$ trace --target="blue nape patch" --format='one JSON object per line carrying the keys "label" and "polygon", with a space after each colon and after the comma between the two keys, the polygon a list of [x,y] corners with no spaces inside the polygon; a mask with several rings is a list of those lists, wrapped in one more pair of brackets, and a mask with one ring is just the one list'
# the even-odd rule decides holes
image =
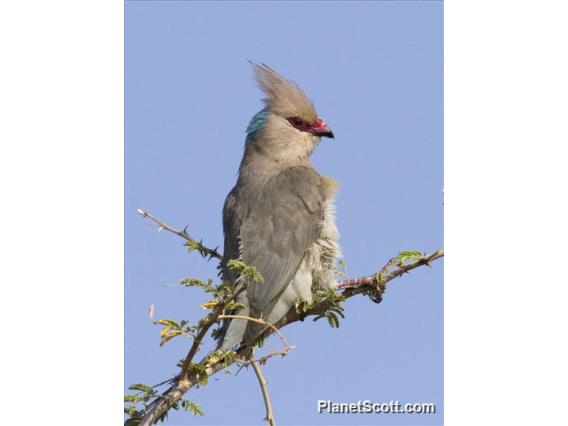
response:
{"label": "blue nape patch", "polygon": [[269,113],[266,108],[260,111],[254,115],[246,129],[247,136],[246,139],[246,144],[257,137],[260,131],[265,123]]}

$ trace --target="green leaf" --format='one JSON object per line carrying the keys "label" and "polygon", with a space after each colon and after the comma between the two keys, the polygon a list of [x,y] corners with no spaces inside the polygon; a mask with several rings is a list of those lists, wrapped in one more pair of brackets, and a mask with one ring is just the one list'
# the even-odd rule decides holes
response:
{"label": "green leaf", "polygon": [[334,313],[328,313],[327,316],[328,321],[331,327],[334,328],[338,328],[339,326],[339,321],[337,317]]}
{"label": "green leaf", "polygon": [[188,287],[195,287],[200,288],[209,293],[215,292],[216,288],[213,284],[213,280],[210,279],[206,282],[200,279],[196,278],[185,278],[179,283],[182,285]]}
{"label": "green leaf", "polygon": [[221,327],[217,327],[211,330],[211,336],[213,339],[217,339],[219,336],[220,338],[221,333],[223,330],[223,328]]}
{"label": "green leaf", "polygon": [[325,311],[317,315],[312,321],[317,321],[325,317],[332,328],[339,328],[339,320],[338,316],[345,318],[344,309],[341,304],[346,299],[342,294],[336,294],[333,290],[329,289],[327,290],[319,290],[313,293],[313,301],[310,305],[304,301],[296,304],[296,309],[298,313],[301,313],[315,309],[325,303],[326,308]]}
{"label": "green leaf", "polygon": [[180,283],[181,285],[190,287],[192,286],[196,286],[200,287],[205,285],[205,284],[201,279],[197,278],[184,278]]}
{"label": "green leaf", "polygon": [[225,308],[227,310],[235,310],[242,309],[246,306],[244,304],[236,302],[231,302],[227,304]]}
{"label": "green leaf", "polygon": [[424,257],[424,253],[417,251],[401,251],[395,258],[400,264],[404,264],[406,261],[411,260],[418,260],[423,258]]}
{"label": "green leaf", "polygon": [[143,384],[137,383],[139,384],[134,384],[129,386],[129,390],[136,390],[141,391],[147,393],[152,393],[155,391],[154,390],[151,386]]}
{"label": "green leaf", "polygon": [[306,312],[313,306],[308,301],[304,300],[299,300],[295,302],[295,308],[297,313],[301,314]]}
{"label": "green leaf", "polygon": [[254,266],[248,266],[243,262],[235,259],[231,259],[227,264],[227,268],[240,275],[247,279],[252,280],[257,283],[263,283],[263,278]]}
{"label": "green leaf", "polygon": [[135,417],[131,417],[124,422],[124,426],[138,426],[141,420],[141,418],[137,416]]}
{"label": "green leaf", "polygon": [[[235,359],[234,358],[234,357],[236,353],[232,351],[222,350],[218,350],[210,355],[207,360],[206,365],[209,367],[214,365],[221,361],[227,362],[227,360]],[[203,371],[206,371],[206,367],[205,367]]]}
{"label": "green leaf", "polygon": [[172,330],[162,336],[160,343],[160,347],[161,347],[167,343],[168,341],[177,336],[183,334],[183,331],[181,330]]}
{"label": "green leaf", "polygon": [[180,323],[174,320],[168,319],[160,319],[156,321],[153,323],[171,327],[172,328],[180,328],[182,327]]}
{"label": "green leaf", "polygon": [[164,325],[160,331],[160,346],[164,345],[170,340],[175,337],[179,335],[185,335],[188,337],[193,337],[193,333],[196,331],[197,327],[193,325],[188,325],[188,320],[183,320],[180,322],[174,320],[168,319],[160,319],[156,321],[155,320],[154,324]]}
{"label": "green leaf", "polygon": [[125,407],[124,410],[125,414],[127,414],[132,417],[132,416],[136,416],[139,412],[136,408],[135,406],[128,406],[130,407]]}
{"label": "green leaf", "polygon": [[127,394],[125,395],[124,396],[124,402],[138,402],[141,398],[140,396],[131,394]]}
{"label": "green leaf", "polygon": [[197,380],[197,385],[199,386],[203,386],[207,384],[208,382],[208,377],[206,369],[206,366],[198,364],[192,363],[191,363],[188,368],[188,372]]}
{"label": "green leaf", "polygon": [[197,403],[186,400],[182,400],[182,406],[185,410],[194,414],[194,415],[198,415],[203,416],[204,412]]}
{"label": "green leaf", "polygon": [[266,338],[266,336],[264,335],[260,335],[257,339],[254,346],[255,346],[258,348],[262,348],[265,342]]}
{"label": "green leaf", "polygon": [[221,304],[221,301],[217,299],[213,299],[209,301],[202,304],[201,307],[204,309],[212,309],[219,305],[220,302]]}

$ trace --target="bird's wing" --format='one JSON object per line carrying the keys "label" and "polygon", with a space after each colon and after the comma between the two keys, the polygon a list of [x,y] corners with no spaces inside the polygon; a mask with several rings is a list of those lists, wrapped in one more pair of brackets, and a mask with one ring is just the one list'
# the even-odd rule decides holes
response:
{"label": "bird's wing", "polygon": [[251,306],[261,312],[276,300],[293,278],[301,263],[306,251],[314,241],[322,220],[324,195],[321,179],[315,170],[305,167],[294,167],[284,171],[271,180],[267,186],[251,205],[249,213],[243,220],[240,228],[241,258],[246,264],[255,266],[264,279],[263,283],[249,283],[248,295]]}
{"label": "bird's wing", "polygon": [[234,283],[236,278],[234,273],[226,267],[228,261],[232,259],[240,259],[239,236],[242,219],[239,214],[238,210],[237,195],[237,189],[235,186],[231,191],[226,198],[223,209],[224,250],[223,251],[224,255],[221,264],[221,268],[223,279],[228,282]]}

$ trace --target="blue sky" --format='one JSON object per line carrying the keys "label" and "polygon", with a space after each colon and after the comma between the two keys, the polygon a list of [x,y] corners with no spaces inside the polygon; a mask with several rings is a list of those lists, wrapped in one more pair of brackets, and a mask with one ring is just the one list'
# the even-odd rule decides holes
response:
{"label": "blue sky", "polygon": [[[185,355],[189,342],[179,339],[159,348],[159,329],[148,316],[149,305],[155,304],[155,317],[196,320],[204,313],[198,305],[206,299],[199,291],[175,286],[184,277],[216,277],[215,265],[185,251],[180,239],[145,224],[135,212],[141,206],[177,228],[189,225],[189,232],[212,246],[222,246],[221,208],[225,197],[234,184],[249,119],[262,107],[247,59],[264,62],[303,87],[335,134],[335,140],[323,140],[312,159],[320,172],[341,182],[337,202],[337,221],[350,277],[376,272],[388,258],[402,250],[432,251],[443,246],[443,100],[442,3],[435,1],[413,2],[214,3],[130,1],[125,5],[125,385],[138,382],[153,384],[176,374],[176,362]],[[296,324],[283,329],[288,341],[296,347],[286,359],[274,359],[264,368],[278,424],[336,424],[433,425],[442,423],[443,397],[443,308],[442,261],[429,268],[423,268],[390,283],[383,303],[376,305],[362,297],[346,302],[347,317],[336,330],[324,322]],[[260,424],[265,411],[254,373],[243,369],[238,375],[218,375],[206,388],[189,392],[188,399],[198,402],[206,413],[205,418],[173,412],[165,424]],[[321,399],[352,403],[361,400],[436,403],[439,415],[317,415],[316,402]]]}

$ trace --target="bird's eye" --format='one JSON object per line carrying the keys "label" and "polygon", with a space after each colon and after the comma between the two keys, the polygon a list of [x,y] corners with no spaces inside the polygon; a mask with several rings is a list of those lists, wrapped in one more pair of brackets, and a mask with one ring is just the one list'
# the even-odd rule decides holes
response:
{"label": "bird's eye", "polygon": [[292,117],[287,120],[295,127],[299,127],[303,125],[304,124],[303,120],[299,117]]}

